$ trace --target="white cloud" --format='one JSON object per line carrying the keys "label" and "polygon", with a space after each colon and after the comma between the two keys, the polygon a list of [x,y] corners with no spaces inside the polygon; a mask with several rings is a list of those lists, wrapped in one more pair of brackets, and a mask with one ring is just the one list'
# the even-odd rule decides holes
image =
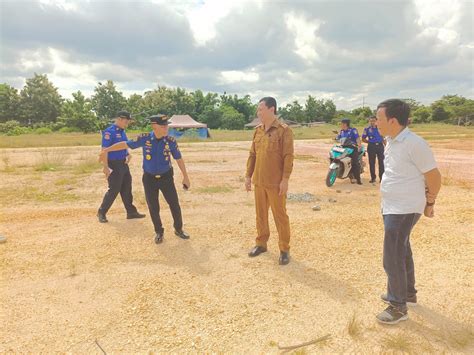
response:
{"label": "white cloud", "polygon": [[220,83],[223,84],[231,84],[243,82],[251,83],[255,83],[258,82],[260,77],[259,74],[253,71],[243,72],[245,71],[239,71],[233,70],[235,71],[222,71],[220,74]]}
{"label": "white cloud", "polygon": [[189,22],[195,40],[198,45],[203,46],[209,41],[213,39],[216,35],[216,24],[232,12],[241,10],[246,4],[250,4],[250,1],[240,1],[236,0],[232,1],[216,0],[203,0],[194,5],[187,8],[184,12]]}
{"label": "white cloud", "polygon": [[418,17],[417,24],[424,28],[422,34],[435,37],[442,42],[446,44],[454,43],[459,37],[459,33],[457,32],[457,28],[461,12],[461,0],[413,0],[418,13]]}
{"label": "white cloud", "polygon": [[293,34],[295,37],[295,48],[294,52],[304,60],[310,63],[320,58],[320,57],[317,51],[318,44],[321,44],[316,35],[316,31],[320,28],[321,22],[316,20],[311,21],[301,16],[292,13],[285,15],[285,21],[288,28]]}

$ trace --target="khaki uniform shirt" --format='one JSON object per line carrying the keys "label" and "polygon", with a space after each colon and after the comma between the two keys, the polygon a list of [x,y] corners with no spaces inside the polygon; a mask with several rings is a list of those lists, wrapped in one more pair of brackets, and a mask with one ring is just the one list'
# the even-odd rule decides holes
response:
{"label": "khaki uniform shirt", "polygon": [[278,188],[283,178],[289,179],[293,167],[294,153],[293,131],[286,125],[276,119],[266,132],[263,124],[256,127],[247,163],[246,177],[253,177],[253,183],[257,186],[268,188]]}

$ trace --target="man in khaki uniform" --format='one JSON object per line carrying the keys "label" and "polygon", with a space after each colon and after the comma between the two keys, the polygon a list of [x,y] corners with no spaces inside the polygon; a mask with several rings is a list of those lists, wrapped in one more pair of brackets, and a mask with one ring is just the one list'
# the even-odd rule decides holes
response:
{"label": "man in khaki uniform", "polygon": [[289,263],[289,251],[290,231],[289,218],[286,211],[286,196],[288,188],[288,182],[293,166],[294,155],[293,134],[290,128],[279,121],[276,115],[277,107],[276,100],[272,97],[265,97],[260,100],[257,110],[257,115],[262,123],[256,127],[247,163],[246,180],[246,190],[251,191],[252,176],[255,187],[256,221],[257,231],[256,246],[248,253],[251,258],[267,251],[267,244],[270,234],[268,219],[268,211],[270,206],[273,215],[279,236],[279,246],[280,250],[279,265],[285,265]]}

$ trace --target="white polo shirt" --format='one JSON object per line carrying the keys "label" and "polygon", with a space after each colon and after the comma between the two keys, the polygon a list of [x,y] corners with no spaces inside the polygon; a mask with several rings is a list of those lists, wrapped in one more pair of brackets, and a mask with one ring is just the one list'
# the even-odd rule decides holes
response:
{"label": "white polo shirt", "polygon": [[418,213],[423,214],[426,203],[424,174],[437,167],[433,153],[426,141],[409,130],[409,128],[405,128],[393,139],[387,136],[387,144],[385,148],[385,156],[384,163],[385,171],[383,175],[381,186],[382,204],[382,214],[405,214]]}

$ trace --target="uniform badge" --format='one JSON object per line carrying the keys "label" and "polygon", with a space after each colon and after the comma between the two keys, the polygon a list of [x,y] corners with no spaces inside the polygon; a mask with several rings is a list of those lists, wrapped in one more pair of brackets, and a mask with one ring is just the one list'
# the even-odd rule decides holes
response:
{"label": "uniform badge", "polygon": [[151,160],[151,155],[149,154],[147,154],[145,158],[147,159],[145,160]]}
{"label": "uniform badge", "polygon": [[104,139],[109,140],[110,138],[110,134],[111,133],[107,132],[104,134]]}

